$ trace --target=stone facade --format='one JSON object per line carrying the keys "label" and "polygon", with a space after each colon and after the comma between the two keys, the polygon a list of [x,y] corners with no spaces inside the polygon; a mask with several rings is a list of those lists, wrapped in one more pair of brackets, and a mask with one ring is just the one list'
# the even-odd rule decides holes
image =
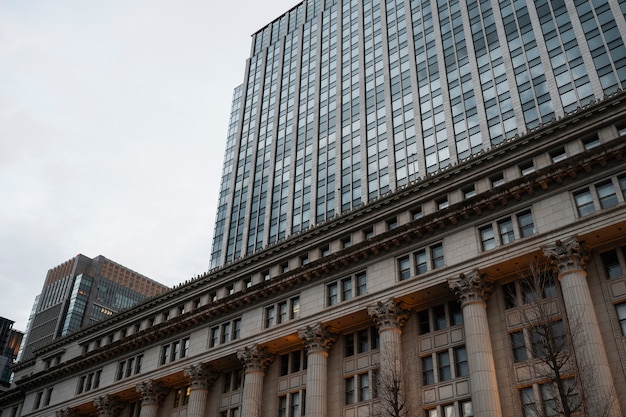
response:
{"label": "stone facade", "polygon": [[[375,201],[189,281],[153,299],[39,349],[34,357],[15,366],[15,387],[0,396],[0,417],[88,416],[151,417],[289,416],[344,417],[377,415],[394,403],[388,395],[390,384],[397,380],[403,405],[415,416],[441,416],[453,409],[457,415],[522,417],[532,406],[547,407],[551,404],[532,311],[536,305],[548,310],[557,330],[576,325],[564,345],[564,352],[575,352],[579,363],[569,363],[561,377],[577,388],[577,396],[608,403],[604,415],[619,416],[626,408],[626,185],[624,125],[626,106],[622,92],[599,103],[412,184]],[[525,280],[531,265],[554,270],[554,277],[540,293],[530,292]],[[594,368],[594,384],[588,387],[578,376],[588,367]],[[549,154],[556,147],[563,147],[568,157],[553,163]],[[505,172],[506,182],[493,188],[490,177]],[[531,160],[535,171],[523,175],[518,166]],[[439,210],[436,203],[443,196],[449,201],[448,207]],[[477,195],[464,198],[466,187],[474,186]],[[597,147],[584,148],[592,137],[600,138]]]}

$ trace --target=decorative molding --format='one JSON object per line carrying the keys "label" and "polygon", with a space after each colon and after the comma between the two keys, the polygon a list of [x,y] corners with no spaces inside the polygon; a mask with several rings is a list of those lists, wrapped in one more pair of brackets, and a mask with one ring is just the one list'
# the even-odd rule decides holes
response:
{"label": "decorative molding", "polygon": [[237,356],[242,362],[246,371],[251,371],[264,372],[273,361],[275,356],[267,351],[265,347],[262,347],[256,344],[251,347],[246,347],[238,351],[237,352]]}
{"label": "decorative molding", "polygon": [[94,400],[93,404],[98,410],[98,417],[118,417],[121,411],[124,407],[125,403],[120,400],[115,396],[109,395],[105,395],[99,397]]}
{"label": "decorative molding", "polygon": [[471,303],[481,302],[485,304],[489,296],[493,291],[493,284],[487,281],[484,276],[479,273],[478,270],[474,270],[467,275],[463,274],[459,274],[459,278],[448,279],[448,287],[456,294],[460,301],[462,306]]}
{"label": "decorative molding", "polygon": [[368,307],[368,313],[375,321],[379,331],[391,329],[401,329],[409,317],[408,311],[403,308],[401,302],[391,299],[386,302],[378,302],[376,305]]}
{"label": "decorative molding", "polygon": [[191,389],[209,389],[218,377],[219,373],[217,372],[207,364],[200,363],[184,369],[184,373],[185,377],[189,379]]}
{"label": "decorative molding", "polygon": [[329,326],[319,323],[313,326],[307,326],[306,328],[298,330],[298,336],[305,344],[308,353],[315,352],[328,352],[336,341],[337,339],[337,334],[332,331]]}
{"label": "decorative molding", "polygon": [[142,405],[158,405],[162,401],[169,391],[167,387],[163,386],[161,382],[153,380],[151,380],[138,384],[136,387],[137,392],[141,395]]}
{"label": "decorative molding", "polygon": [[588,260],[582,245],[575,236],[574,236],[564,240],[558,240],[553,244],[542,247],[544,255],[549,258],[553,266],[557,267],[559,273],[559,277],[564,273],[571,271],[585,271]]}

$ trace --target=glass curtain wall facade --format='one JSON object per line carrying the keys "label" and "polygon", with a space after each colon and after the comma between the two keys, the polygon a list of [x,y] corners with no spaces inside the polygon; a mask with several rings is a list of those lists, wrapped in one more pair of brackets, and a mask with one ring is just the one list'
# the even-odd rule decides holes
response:
{"label": "glass curtain wall facade", "polygon": [[309,0],[301,3],[253,35],[244,84],[235,90],[210,266],[220,266],[373,200],[378,197],[502,143],[614,93],[626,86],[626,1],[503,0]]}

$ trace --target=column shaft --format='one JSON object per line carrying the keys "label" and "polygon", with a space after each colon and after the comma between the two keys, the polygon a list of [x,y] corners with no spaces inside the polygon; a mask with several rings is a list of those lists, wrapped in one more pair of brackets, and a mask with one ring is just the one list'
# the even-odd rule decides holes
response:
{"label": "column shaft", "polygon": [[208,389],[200,388],[195,388],[191,387],[189,395],[187,413],[187,417],[204,417],[207,401],[208,393]]}
{"label": "column shaft", "polygon": [[575,270],[560,274],[561,286],[568,319],[576,328],[571,330],[572,338],[576,352],[579,370],[587,399],[590,403],[589,408],[597,410],[607,407],[606,417],[618,417],[622,415],[619,408],[612,377],[607,357],[588,286],[585,271]]}
{"label": "column shaft", "polygon": [[461,300],[465,335],[465,340],[470,376],[470,388],[474,415],[484,417],[502,417],[502,412],[497,381],[486,308],[486,301],[493,288],[478,272],[474,271],[468,275],[461,274],[460,278],[448,280],[449,287],[454,290]]}
{"label": "column shaft", "polygon": [[502,416],[492,349],[485,304],[476,302],[476,303],[465,304],[462,308],[465,332],[465,341],[468,358],[468,363],[470,374],[470,384],[473,408],[476,415],[498,417]]}
{"label": "column shaft", "polygon": [[327,352],[316,351],[308,353],[307,382],[306,401],[307,413],[307,417],[327,417],[327,411]]}
{"label": "column shaft", "polygon": [[251,417],[260,417],[261,413],[261,408],[263,397],[263,386],[264,372],[256,370],[246,370],[244,377],[244,382],[242,406],[242,416]]}

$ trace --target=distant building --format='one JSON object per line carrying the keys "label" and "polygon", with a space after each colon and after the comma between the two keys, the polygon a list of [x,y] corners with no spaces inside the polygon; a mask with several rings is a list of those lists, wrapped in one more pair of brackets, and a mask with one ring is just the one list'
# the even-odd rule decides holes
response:
{"label": "distant building", "polygon": [[80,254],[75,257],[49,270],[42,290],[35,304],[25,339],[25,345],[20,359],[29,359],[35,350],[48,344],[60,337],[74,332],[79,329],[108,317],[119,311],[129,308],[147,299],[163,293],[169,288],[134,271],[101,256],[92,259]]}
{"label": "distant building", "polygon": [[10,367],[16,359],[23,337],[23,333],[12,328],[14,321],[1,317],[0,318],[0,391],[10,388],[11,377],[12,373]]}

